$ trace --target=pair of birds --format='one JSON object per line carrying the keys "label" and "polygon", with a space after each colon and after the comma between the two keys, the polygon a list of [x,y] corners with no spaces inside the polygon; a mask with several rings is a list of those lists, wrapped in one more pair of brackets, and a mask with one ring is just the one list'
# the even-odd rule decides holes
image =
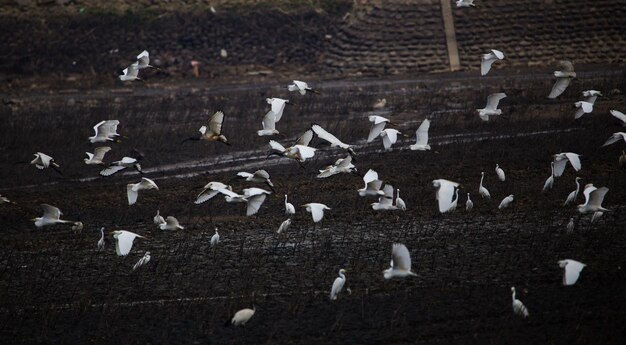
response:
{"label": "pair of birds", "polygon": [[392,185],[387,184],[381,189],[383,181],[379,179],[378,173],[372,169],[369,169],[367,173],[362,177],[365,184],[363,188],[357,190],[358,194],[363,197],[372,196],[378,196],[380,201],[370,204],[374,210],[395,210],[399,209],[405,212],[406,206],[404,200],[400,198],[400,190],[398,189],[394,200],[394,189]]}
{"label": "pair of birds", "polygon": [[544,183],[543,191],[545,192],[553,188],[554,180],[557,177],[561,177],[566,167],[568,162],[578,172],[582,167],[580,160],[580,155],[572,152],[565,152],[553,155],[553,160],[551,163],[551,174]]}
{"label": "pair of birds", "polygon": [[184,228],[175,217],[171,216],[166,217],[168,218],[163,218],[160,214],[160,210],[157,210],[157,212],[153,219],[153,223],[162,230],[168,230],[172,231],[179,230],[183,230]]}
{"label": "pair of birds", "polygon": [[123,70],[122,75],[119,75],[119,79],[122,81],[144,81],[138,77],[138,74],[141,69],[150,68],[154,69],[159,70],[159,69],[149,64],[150,63],[149,52],[145,50],[139,54],[136,61]]}
{"label": "pair of birds", "polygon": [[[381,137],[383,142],[383,146],[386,151],[390,151],[392,145],[396,143],[398,138],[398,135],[401,134],[398,130],[390,128],[385,128],[388,123],[390,123],[390,120],[384,117],[376,115],[372,115],[367,118],[372,124],[368,136],[367,143],[374,141],[377,137]],[[430,125],[430,121],[426,118],[418,128],[415,133],[416,139],[416,143],[410,146],[410,150],[418,150],[422,151],[426,150],[430,150],[430,146],[428,144],[428,133]]]}

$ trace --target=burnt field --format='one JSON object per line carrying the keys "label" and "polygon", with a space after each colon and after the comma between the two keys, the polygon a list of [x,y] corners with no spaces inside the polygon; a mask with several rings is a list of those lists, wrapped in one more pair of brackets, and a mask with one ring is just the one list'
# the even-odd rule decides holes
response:
{"label": "burnt field", "polygon": [[[514,74],[501,72],[479,79],[473,74],[455,74],[408,79],[312,82],[323,94],[302,96],[285,91],[287,80],[265,85],[212,86],[143,84],[83,93],[74,91],[7,95],[0,111],[0,193],[16,203],[0,204],[0,343],[47,343],[372,344],[526,344],[530,343],[621,344],[624,339],[626,268],[626,172],[616,164],[624,143],[599,148],[612,133],[622,130],[607,110],[626,110],[624,75],[621,71],[591,69],[584,72],[557,101],[545,99],[553,81],[548,71]],[[285,136],[276,139],[288,145],[315,121],[355,148],[359,172],[375,169],[382,180],[400,189],[408,211],[374,212],[369,205],[376,200],[357,196],[363,182],[358,176],[342,175],[316,180],[317,170],[346,154],[313,141],[321,150],[302,169],[297,163],[274,157],[266,160],[268,138],[255,136],[268,106],[264,97],[287,97],[291,103],[277,127]],[[92,126],[104,119],[120,119],[121,143],[113,143],[105,161],[118,160],[135,148],[144,153],[143,169],[160,187],[140,194],[138,204],[128,207],[124,185],[140,181],[136,171],[105,178],[98,176],[100,168],[83,164],[84,153],[96,147],[88,142]],[[219,197],[199,206],[193,203],[201,187],[210,181],[229,181],[237,171],[253,171],[261,167],[269,171],[276,188],[255,217],[245,217],[242,204],[227,204]],[[589,215],[580,216],[574,206],[562,206],[578,175],[586,183],[610,188],[603,205],[612,210],[592,224]],[[390,152],[383,152],[381,141],[365,144],[373,102],[385,96],[388,107],[377,112],[390,119],[406,135]],[[226,114],[224,133],[234,145],[200,142],[179,143],[206,122],[205,110],[212,113],[221,108]],[[128,258],[117,257],[111,240],[102,252],[96,249],[100,228],[129,230],[150,237],[136,242]],[[417,277],[387,281],[382,278],[394,242],[407,244]],[[444,216],[438,213],[431,181],[440,177],[462,183],[458,210]],[[550,192],[540,193],[549,172],[552,154],[572,151],[582,155],[582,170],[577,173],[569,166]],[[86,229],[76,234],[65,225],[38,229],[28,220],[41,215],[41,202],[60,207],[66,219],[83,221]],[[488,94],[502,91],[509,96],[500,103],[504,116],[483,124],[473,109],[482,108]],[[575,286],[563,287],[557,261],[568,257],[587,264]],[[602,90],[592,114],[573,121],[573,104],[586,89]],[[417,126],[427,116],[431,121],[431,152],[409,151]],[[50,169],[40,171],[19,161],[29,161],[36,151],[48,153],[61,165],[63,176]],[[158,208],[163,216],[175,215],[186,230],[163,233],[151,221]],[[258,310],[245,328],[223,327],[234,311],[254,305]],[[309,214],[298,205],[318,201],[332,208],[315,228]],[[283,194],[299,209],[288,232],[275,233],[284,217]],[[340,268],[346,268],[347,283],[337,302],[328,300],[329,289]],[[527,320],[512,314],[510,286],[531,312]],[[482,170],[493,200],[482,200],[477,192]],[[153,255],[150,262],[133,273],[132,266],[148,250]],[[512,193],[516,198],[510,209],[498,210],[499,200]],[[499,182],[493,169],[497,163],[507,172],[507,182]],[[217,226],[222,240],[216,248],[208,243]],[[465,194],[470,192],[475,209],[465,212]],[[250,184],[233,180],[233,189],[238,192]],[[565,230],[571,216],[577,224],[572,234]]]}

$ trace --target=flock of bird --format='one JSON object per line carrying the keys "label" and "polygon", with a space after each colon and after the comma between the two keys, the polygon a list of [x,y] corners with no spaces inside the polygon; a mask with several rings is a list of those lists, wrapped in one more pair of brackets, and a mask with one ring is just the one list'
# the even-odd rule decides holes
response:
{"label": "flock of bird", "polygon": [[[370,204],[374,211],[406,211],[407,205],[400,197],[400,191],[389,184],[384,184],[377,172],[370,169],[362,176],[354,165],[356,153],[354,145],[346,144],[318,124],[312,124],[293,144],[282,144],[275,140],[269,140],[270,154],[294,160],[300,165],[314,157],[318,148],[309,145],[315,136],[346,154],[332,164],[320,169],[317,178],[323,179],[339,174],[355,174],[362,178],[364,187],[354,192],[365,198],[379,198]],[[220,195],[224,197],[224,202],[245,204],[245,215],[250,216],[257,214],[268,196],[276,192],[269,173],[265,169],[252,172],[239,172],[234,176],[249,183],[266,185],[270,190],[256,187],[245,188],[240,195],[227,183],[212,181],[205,185],[195,199],[195,204],[202,204]],[[93,153],[86,152],[85,165],[105,165],[99,175],[110,176],[129,168],[133,168],[143,175],[140,162],[144,155],[135,150],[132,157],[124,156],[119,160],[106,164],[105,157],[113,149],[109,146],[94,147]],[[411,269],[411,256],[407,247],[400,243],[393,243],[391,250],[391,260],[389,266],[382,274],[384,279],[412,277],[416,275]],[[444,178],[432,180],[438,209],[442,214],[454,211],[457,207],[461,184]],[[368,144],[380,138],[385,151],[390,151],[402,133],[393,128],[385,128],[392,123],[388,118],[377,115],[368,116],[371,126],[367,139]],[[223,132],[225,113],[217,111],[198,129],[199,135],[188,138],[182,141],[204,141],[231,145]],[[279,98],[267,98],[270,109],[262,119],[262,128],[256,132],[259,137],[279,135],[278,125],[290,100]],[[576,207],[581,214],[593,213],[592,222],[609,210],[601,206],[608,189],[604,187],[597,188],[592,184],[588,184],[582,189],[586,202]],[[579,154],[570,152],[555,153],[550,163],[551,172],[543,187],[544,192],[551,190],[555,179],[561,176],[569,163],[576,172],[582,168]],[[116,143],[121,135],[117,133],[120,124],[119,120],[104,120],[93,126],[94,135],[88,138],[91,144]],[[42,203],[43,216],[32,219],[37,228],[58,224],[72,224],[75,229],[82,229],[83,223],[61,219],[62,214],[59,208]],[[555,98],[562,94],[576,75],[571,61],[562,61],[561,70],[553,72],[557,80],[547,98]],[[126,230],[116,230],[109,232],[115,242],[115,251],[118,256],[125,256],[129,254],[136,239],[146,240],[146,237]],[[138,73],[143,69],[151,68],[148,51],[143,51],[132,64],[127,67],[118,78],[123,81],[141,80]],[[129,183],[125,189],[129,206],[137,203],[140,193],[159,188],[153,180],[143,177],[136,183]],[[485,108],[477,109],[478,117],[484,121],[503,113],[498,107],[501,100],[507,97],[505,93],[496,93],[488,96]],[[563,270],[563,285],[575,284],[585,264],[568,259],[557,262]],[[415,144],[409,146],[411,151],[430,151],[428,133],[432,121],[425,118],[415,132]],[[592,112],[594,103],[601,93],[595,90],[583,91],[584,100],[575,103],[575,119]],[[153,220],[157,228],[164,231],[175,231],[185,229],[174,216],[163,218],[158,210]],[[301,206],[310,214],[314,224],[323,221],[325,212],[333,210],[323,203],[310,202]],[[48,154],[38,152],[30,163],[38,169],[52,168],[61,174],[60,165]],[[481,57],[481,75],[486,75],[490,71],[492,64],[505,58],[501,51],[493,49]],[[277,233],[288,231],[297,208],[288,201],[288,195],[284,193],[285,219],[279,226]],[[337,300],[345,285],[347,271],[342,267],[330,290],[330,300]],[[245,325],[255,313],[256,307],[239,310],[229,322],[234,325]],[[286,89],[306,97],[307,92],[320,93],[305,82],[295,80]],[[523,317],[529,317],[529,311],[516,296],[516,289],[511,287],[513,312]],[[580,191],[580,177],[576,177],[576,189],[567,196],[564,206],[574,203]],[[482,171],[478,191],[481,197],[488,200],[492,197],[484,184],[485,173]],[[617,132],[612,135],[603,146],[626,140],[626,132]],[[131,269],[135,270],[149,263],[152,255],[147,251]],[[501,211],[509,206],[516,200],[512,194],[503,198],[498,207]],[[499,164],[495,166],[495,174],[500,181],[506,181],[506,174]],[[101,228],[97,249],[105,250],[105,229]],[[469,191],[466,195],[465,210],[470,212],[474,206]],[[457,7],[474,7],[473,0],[457,0]],[[217,227],[210,242],[212,247],[219,245],[220,237]],[[626,124],[626,115],[616,110],[611,110],[611,114]],[[569,232],[573,230],[574,220],[573,216],[567,226]],[[382,100],[373,107],[378,108],[384,107],[387,102]],[[0,196],[0,203],[9,202],[7,198]]]}

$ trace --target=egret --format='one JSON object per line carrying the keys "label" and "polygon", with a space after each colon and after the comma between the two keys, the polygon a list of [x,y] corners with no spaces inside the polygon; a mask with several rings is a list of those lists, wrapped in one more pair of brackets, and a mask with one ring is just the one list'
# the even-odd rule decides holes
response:
{"label": "egret", "polygon": [[144,265],[146,265],[150,260],[151,259],[150,252],[145,252],[144,256],[136,262],[132,269],[133,271]]}
{"label": "egret", "polygon": [[626,144],[626,132],[615,132],[617,133],[613,133],[611,137],[608,139],[606,141],[602,146],[602,147],[613,144],[614,143],[620,141],[624,141]]}
{"label": "egret", "polygon": [[459,7],[477,7],[474,3],[475,0],[457,0],[456,2],[456,6]]}
{"label": "egret", "polygon": [[575,201],[579,192],[580,187],[579,180],[581,180],[581,178],[580,177],[576,177],[575,181],[576,185],[576,189],[570,193],[567,197],[565,202],[564,202],[563,206],[566,206],[571,203]]}
{"label": "egret", "polygon": [[379,136],[385,127],[388,122],[391,122],[386,118],[381,116],[371,115],[373,116],[368,116],[369,123],[370,122],[372,122],[372,126],[369,132],[367,141],[368,143],[372,142],[375,138]]}
{"label": "egret", "polygon": [[503,169],[500,168],[498,164],[496,164],[496,166],[495,170],[498,177],[500,181],[504,182],[505,180],[505,174],[503,170]]}
{"label": "egret", "polygon": [[338,139],[333,135],[317,124],[312,124],[311,128],[316,135],[321,139],[329,142],[331,147],[338,147],[348,151],[352,155],[356,155],[353,149],[353,145],[346,144]]}
{"label": "egret", "polygon": [[165,223],[165,219],[160,215],[160,210],[158,209],[156,214],[153,218],[153,223],[158,226],[159,226],[164,223]]}
{"label": "egret", "polygon": [[0,204],[7,203],[12,203],[9,199],[1,195],[0,196]]}
{"label": "egret", "polygon": [[34,222],[34,224],[37,228],[41,228],[45,226],[57,224],[73,224],[74,221],[65,220],[61,220],[60,217],[62,213],[59,208],[46,204],[40,204],[43,211],[42,217],[37,217],[30,220]]}
{"label": "egret", "polygon": [[382,181],[378,179],[378,173],[370,168],[367,173],[363,176],[363,180],[365,184],[364,188],[358,190],[358,194],[361,196],[377,196],[384,195],[384,192],[380,190],[382,185]]}
{"label": "egret", "polygon": [[112,232],[114,240],[116,241],[116,252],[118,256],[126,256],[130,251],[134,242],[135,238],[140,238],[145,239],[145,237],[129,231],[123,230],[116,230]]}
{"label": "egret", "polygon": [[314,93],[319,94],[319,91],[313,89],[309,87],[307,83],[302,81],[297,80],[293,80],[293,84],[288,85],[288,90],[292,92],[294,91],[298,91],[301,95],[305,95],[307,91],[310,91]]}
{"label": "egret", "polygon": [[344,158],[340,158],[336,160],[334,164],[326,166],[323,170],[319,170],[319,175],[318,173],[317,178],[326,178],[337,174],[344,173],[357,173],[357,169],[352,163],[352,156],[348,155]]}
{"label": "egret", "polygon": [[248,188],[243,190],[244,194],[242,195],[233,192],[229,190],[221,189],[220,192],[226,195],[225,198],[227,202],[243,202],[247,203],[246,214],[248,217],[257,213],[264,202],[267,195],[271,194],[271,192],[258,188]]}
{"label": "egret", "polygon": [[95,134],[94,136],[88,138],[91,143],[104,143],[108,141],[116,141],[116,137],[121,136],[117,132],[117,127],[121,121],[117,120],[105,120],[107,121],[102,121],[97,124],[93,127]]}
{"label": "egret", "polygon": [[100,165],[104,164],[103,160],[106,153],[110,151],[112,149],[109,147],[98,147],[94,149],[94,153],[86,152],[87,158],[84,159],[85,164],[90,165]]}
{"label": "egret", "polygon": [[184,227],[180,225],[178,220],[174,217],[172,216],[168,216],[163,223],[159,224],[159,228],[162,230],[170,230],[174,231],[175,230],[182,230],[185,228]]}
{"label": "egret", "polygon": [[398,134],[402,134],[398,131],[399,130],[388,128],[381,131],[380,135],[383,140],[383,145],[385,150],[387,151],[391,151],[391,146],[397,142],[397,140]]}
{"label": "egret", "polygon": [[373,109],[381,109],[385,107],[387,102],[386,98],[381,98],[383,99],[377,99],[377,101],[372,105]]}
{"label": "egret", "polygon": [[149,52],[146,49],[137,56],[137,68],[140,69],[148,68],[152,68],[156,69],[155,67],[149,64],[150,61],[149,56]]}
{"label": "egret", "polygon": [[138,77],[139,68],[137,63],[134,63],[129,66],[123,70],[123,74],[118,76],[121,81],[144,81]]}
{"label": "egret", "polygon": [[562,283],[565,287],[566,286],[574,285],[578,279],[581,271],[587,266],[579,261],[568,259],[558,261],[559,267],[564,269]]}
{"label": "egret", "polygon": [[626,126],[626,114],[623,113],[617,110],[610,110],[610,114],[614,117],[618,119],[621,123],[622,126]]}
{"label": "egret", "polygon": [[371,204],[373,210],[396,210],[399,208],[393,204],[394,189],[392,185],[386,184],[383,189],[384,194],[379,197],[379,201]]}
{"label": "egret", "polygon": [[104,169],[100,171],[100,176],[110,176],[118,172],[127,168],[132,167],[137,171],[142,174],[143,174],[139,161],[144,157],[140,156],[137,158],[128,157],[124,157],[119,161],[115,161],[111,163]]}
{"label": "egret", "polygon": [[503,199],[500,204],[498,208],[499,209],[501,210],[508,207],[514,200],[514,195],[512,194]]}
{"label": "egret", "polygon": [[575,226],[574,219],[573,217],[570,217],[570,219],[568,223],[566,229],[567,227],[567,233],[570,234],[573,232]]}
{"label": "egret", "polygon": [[[491,49],[490,53],[484,54],[482,55],[481,60],[481,75],[483,76],[487,74],[490,70],[492,65],[495,61],[504,59],[504,55],[501,51],[493,49]],[[458,1],[457,3],[457,8],[458,6]]]}
{"label": "egret", "polygon": [[398,243],[394,243],[392,247],[392,258],[390,264],[390,268],[383,271],[383,275],[385,279],[398,278],[403,278],[409,276],[418,276],[413,272],[411,270],[411,259],[410,254],[407,248],[404,244]]}
{"label": "egret", "polygon": [[286,194],[284,194],[284,199],[285,213],[287,216],[294,215],[295,213],[295,208],[293,204],[288,202],[288,195]]}
{"label": "egret", "polygon": [[345,283],[346,279],[345,275],[346,271],[344,268],[340,269],[338,273],[339,277],[336,278],[333,283],[332,286],[330,294],[330,300],[336,300],[338,295],[341,291],[342,290]]}
{"label": "egret", "polygon": [[606,194],[610,190],[606,187],[596,188],[591,184],[587,184],[584,189],[583,193],[585,197],[585,204],[578,205],[578,211],[583,214],[585,213],[603,211],[610,211],[601,205]]}
{"label": "egret", "polygon": [[35,158],[29,163],[35,166],[37,169],[42,170],[46,168],[52,168],[60,174],[62,175],[62,172],[60,171],[60,167],[51,156],[48,155],[40,152],[36,152],[38,153],[34,154]]}
{"label": "egret", "polygon": [[82,222],[78,221],[76,222],[74,222],[72,227],[71,228],[74,232],[81,233],[84,228],[84,224]]}
{"label": "egret", "polygon": [[291,218],[288,218],[288,219],[282,222],[277,231],[278,235],[279,234],[283,232],[288,230],[292,222]]}
{"label": "egret", "polygon": [[193,140],[198,141],[203,140],[211,142],[216,141],[231,146],[226,137],[222,134],[222,130],[224,119],[224,113],[221,111],[217,111],[209,118],[208,122],[208,126],[204,126],[204,125],[199,128],[200,135],[197,137],[191,137],[184,140],[183,139],[183,143],[189,140]]}
{"label": "egret", "polygon": [[487,198],[486,199],[490,200],[490,194],[488,190],[483,186],[483,182],[485,173],[483,172],[481,172],[481,178],[479,188],[479,193],[482,197],[483,199]]}
{"label": "egret", "polygon": [[471,211],[473,207],[473,203],[471,199],[470,198],[470,193],[467,193],[466,207],[466,211]]}
{"label": "egret", "polygon": [[257,131],[258,136],[271,136],[277,134],[279,134],[279,132],[276,128],[276,117],[275,113],[271,110],[267,112],[262,121],[262,125],[263,129]]}
{"label": "egret", "polygon": [[548,98],[555,99],[564,92],[569,85],[572,79],[574,79],[576,76],[573,65],[570,61],[561,61],[560,64],[561,71],[554,71],[554,75],[557,79],[548,97]]}
{"label": "egret", "polygon": [[271,111],[274,113],[275,117],[275,122],[279,122],[282,118],[285,107],[289,102],[289,100],[278,98],[266,98],[267,103],[271,105]]}
{"label": "egret", "polygon": [[203,203],[211,199],[217,195],[220,194],[220,190],[224,189],[228,190],[232,190],[231,186],[215,181],[211,181],[203,187],[203,190],[199,194],[196,199],[194,203],[199,204]]}
{"label": "egret", "polygon": [[316,223],[320,222],[323,218],[324,214],[324,210],[330,210],[331,208],[324,204],[318,203],[307,203],[309,204],[302,205],[302,207],[306,207],[306,211],[310,213],[311,213],[314,223]]}
{"label": "egret", "polygon": [[416,131],[416,142],[414,145],[410,145],[410,150],[418,150],[422,151],[426,150],[430,150],[430,146],[428,143],[429,138],[428,133],[430,125],[430,121],[426,118],[421,124]]}
{"label": "egret", "polygon": [[567,163],[569,161],[573,168],[578,172],[581,168],[581,164],[579,155],[575,153],[569,152],[561,153],[553,155],[554,169],[554,177],[560,177],[563,173]]}
{"label": "egret", "polygon": [[586,99],[583,101],[576,102],[575,105],[578,109],[576,111],[575,115],[575,119],[577,119],[584,115],[585,113],[589,113],[593,111],[593,106],[598,96],[602,96],[602,92],[595,90],[587,90],[582,92],[583,97]]}
{"label": "egret", "polygon": [[480,118],[484,121],[489,121],[489,116],[501,115],[502,111],[497,108],[499,103],[502,99],[508,96],[504,93],[495,93],[489,95],[487,101],[485,108],[481,109],[477,109]]}
{"label": "egret", "polygon": [[443,179],[437,179],[432,181],[433,187],[437,188],[436,195],[436,200],[438,200],[438,205],[440,213],[447,213],[452,206],[453,198],[455,191],[461,184]]}
{"label": "egret", "polygon": [[252,309],[247,308],[237,311],[233,317],[231,321],[231,324],[235,326],[245,326],[245,325],[252,317],[255,314],[256,308],[254,304]]}
{"label": "egret", "polygon": [[529,313],[527,309],[523,303],[520,300],[516,299],[516,292],[515,287],[511,287],[512,297],[512,305],[514,313],[525,318],[529,317]]}
{"label": "egret", "polygon": [[277,155],[282,156],[296,160],[301,163],[314,156],[317,149],[312,147],[308,146],[313,138],[313,131],[309,129],[303,135],[299,137],[294,145],[286,148],[274,140],[270,140],[269,144],[273,151],[267,156],[273,155]]}
{"label": "egret", "polygon": [[547,178],[544,184],[543,189],[542,191],[545,192],[552,189],[554,182],[554,162],[551,162],[551,173],[550,177]]}
{"label": "egret", "polygon": [[215,229],[215,234],[211,237],[210,244],[211,242],[211,246],[215,246],[219,243],[220,239],[220,235],[219,235],[217,227]]}
{"label": "egret", "polygon": [[101,236],[98,242],[97,243],[97,247],[99,251],[100,251],[104,250],[105,244],[105,239],[104,230],[105,228],[103,226],[100,230],[101,234]]}
{"label": "egret", "polygon": [[144,190],[156,189],[157,190],[159,189],[155,182],[148,178],[142,177],[141,181],[137,183],[131,184],[127,184],[127,196],[129,205],[135,204],[137,200],[139,191]]}
{"label": "egret", "polygon": [[455,197],[450,205],[450,206],[447,212],[452,212],[456,210],[458,202],[459,196],[459,190],[458,187],[455,191]]}
{"label": "egret", "polygon": [[246,181],[254,183],[262,183],[268,185],[271,189],[275,188],[270,178],[270,174],[264,169],[260,169],[253,173],[243,172],[239,172],[236,174],[237,178],[245,179]]}
{"label": "egret", "polygon": [[397,189],[397,192],[395,200],[395,206],[399,209],[403,211],[406,211],[406,205],[403,199],[400,198],[400,189]]}

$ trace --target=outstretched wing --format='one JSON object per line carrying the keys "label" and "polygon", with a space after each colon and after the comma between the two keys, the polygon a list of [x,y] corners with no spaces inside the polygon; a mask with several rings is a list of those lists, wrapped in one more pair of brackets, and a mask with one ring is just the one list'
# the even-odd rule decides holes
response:
{"label": "outstretched wing", "polygon": [[487,100],[487,104],[485,108],[493,110],[497,109],[499,103],[501,99],[505,98],[508,96],[504,93],[496,93],[489,95]]}
{"label": "outstretched wing", "polygon": [[400,270],[405,271],[411,271],[411,261],[410,254],[407,248],[404,244],[396,243],[392,247],[392,258],[394,270],[396,267]]}
{"label": "outstretched wing", "polygon": [[310,128],[309,130],[305,131],[297,140],[295,145],[309,146],[310,143],[313,137],[313,132]]}
{"label": "outstretched wing", "polygon": [[416,145],[427,145],[428,143],[428,133],[430,125],[430,121],[427,119],[425,119],[416,131]]}
{"label": "outstretched wing", "polygon": [[570,78],[562,77],[558,78],[554,85],[548,97],[552,99],[556,98],[564,92],[569,85],[571,80]]}
{"label": "outstretched wing", "polygon": [[208,122],[208,128],[210,131],[216,135],[221,135],[223,122],[224,118],[224,114],[222,111],[218,111],[212,115]]}

